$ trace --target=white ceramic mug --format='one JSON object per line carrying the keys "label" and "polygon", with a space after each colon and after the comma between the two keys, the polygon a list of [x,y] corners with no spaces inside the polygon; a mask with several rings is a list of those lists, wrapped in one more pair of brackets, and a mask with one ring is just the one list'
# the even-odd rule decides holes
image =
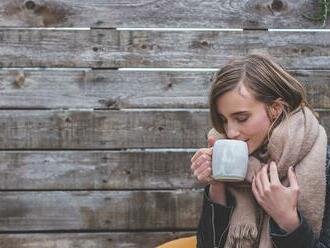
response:
{"label": "white ceramic mug", "polygon": [[212,176],[215,180],[224,181],[243,181],[246,175],[248,164],[248,150],[247,143],[243,141],[237,140],[221,139],[216,141],[213,147],[212,162]]}

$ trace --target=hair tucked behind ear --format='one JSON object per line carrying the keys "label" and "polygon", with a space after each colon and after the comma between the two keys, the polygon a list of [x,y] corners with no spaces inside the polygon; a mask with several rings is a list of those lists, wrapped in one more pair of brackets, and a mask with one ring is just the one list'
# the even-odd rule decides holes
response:
{"label": "hair tucked behind ear", "polygon": [[217,98],[231,90],[245,86],[257,100],[266,104],[267,108],[267,112],[269,115],[269,107],[276,101],[280,101],[284,107],[282,112],[272,123],[268,136],[270,135],[274,127],[275,127],[284,120],[294,111],[304,106],[309,107],[314,113],[317,116],[310,104],[308,103],[304,87],[299,81],[292,76],[280,65],[276,63],[270,58],[264,55],[258,54],[252,54],[245,57],[229,61],[226,65],[215,74],[209,94],[209,99],[210,117],[213,127],[219,132],[225,134],[224,124],[218,114],[217,109]]}

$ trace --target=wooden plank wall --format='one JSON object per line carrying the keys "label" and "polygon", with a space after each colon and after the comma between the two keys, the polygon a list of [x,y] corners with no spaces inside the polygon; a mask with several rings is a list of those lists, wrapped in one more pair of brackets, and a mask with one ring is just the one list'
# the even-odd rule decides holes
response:
{"label": "wooden plank wall", "polygon": [[[312,15],[318,11],[317,1],[275,0],[271,1],[163,0],[132,0],[126,1],[106,0],[5,0],[0,2],[0,190],[0,246],[13,248],[22,247],[154,247],[158,244],[179,237],[192,235],[196,229],[201,207],[202,185],[197,184],[190,172],[190,159],[195,150],[206,145],[206,134],[210,126],[207,107],[207,94],[213,72],[201,69],[215,69],[221,67],[228,59],[254,52],[264,52],[273,56],[303,82],[307,89],[309,99],[320,114],[322,123],[330,134],[330,33],[315,31],[321,24],[302,17],[306,13]],[[170,68],[166,71],[133,71],[117,70],[124,67],[141,68]],[[127,28],[178,28],[170,30],[127,30]],[[225,31],[220,28],[241,28],[245,31]],[[178,68],[196,68],[196,71],[177,71]],[[296,30],[276,32],[269,30],[283,28]],[[199,28],[185,31],[180,28]]]}

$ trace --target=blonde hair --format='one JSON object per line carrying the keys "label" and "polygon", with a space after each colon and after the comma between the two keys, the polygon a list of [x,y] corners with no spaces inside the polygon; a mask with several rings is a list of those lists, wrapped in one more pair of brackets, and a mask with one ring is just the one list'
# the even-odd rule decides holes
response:
{"label": "blonde hair", "polygon": [[252,54],[243,58],[235,59],[230,61],[214,75],[212,85],[209,94],[209,100],[210,118],[213,126],[219,133],[226,134],[223,121],[220,117],[217,111],[217,100],[219,97],[227,92],[240,87],[245,86],[258,101],[265,103],[268,116],[271,120],[269,108],[273,102],[279,101],[283,104],[284,108],[281,114],[273,121],[268,133],[268,140],[273,128],[286,119],[288,115],[304,106],[309,107],[313,112],[316,115],[307,99],[304,87],[299,81],[292,76],[280,65],[276,63],[270,58],[264,55],[256,54]]}

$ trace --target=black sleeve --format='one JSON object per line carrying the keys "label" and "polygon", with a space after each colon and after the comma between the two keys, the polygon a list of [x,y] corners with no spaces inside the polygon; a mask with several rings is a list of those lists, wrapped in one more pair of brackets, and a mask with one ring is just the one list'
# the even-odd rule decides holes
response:
{"label": "black sleeve", "polygon": [[270,219],[270,234],[273,241],[275,245],[275,247],[280,248],[288,247],[293,248],[297,247],[302,248],[308,247],[310,248],[315,247],[311,244],[313,244],[314,238],[313,233],[310,227],[300,213],[298,211],[298,214],[300,222],[299,226],[293,231],[289,233],[279,227],[275,221],[271,218]]}
{"label": "black sleeve", "polygon": [[210,200],[208,195],[209,189],[209,184],[204,190],[202,211],[198,226],[197,233],[197,248],[223,247],[226,240],[227,232],[227,226],[228,226],[231,214],[234,208],[234,198],[226,189],[227,206],[215,203]]}
{"label": "black sleeve", "polygon": [[328,146],[327,160],[326,165],[326,177],[327,182],[326,197],[325,207],[321,233],[319,239],[315,237],[309,225],[301,214],[299,212],[300,224],[297,229],[290,233],[287,233],[283,230],[276,224],[274,220],[270,219],[270,231],[271,237],[277,248],[284,248],[288,247],[293,248],[330,248],[330,179],[330,147]]}
{"label": "black sleeve", "polygon": [[325,214],[323,220],[322,228],[319,240],[317,239],[312,231],[310,226],[303,217],[299,212],[300,224],[293,232],[288,233],[283,230],[277,225],[273,219],[270,219],[270,227],[271,237],[277,248],[283,248],[287,247],[294,248],[330,248],[330,220],[329,195],[328,192],[326,197],[327,203],[325,207]]}

